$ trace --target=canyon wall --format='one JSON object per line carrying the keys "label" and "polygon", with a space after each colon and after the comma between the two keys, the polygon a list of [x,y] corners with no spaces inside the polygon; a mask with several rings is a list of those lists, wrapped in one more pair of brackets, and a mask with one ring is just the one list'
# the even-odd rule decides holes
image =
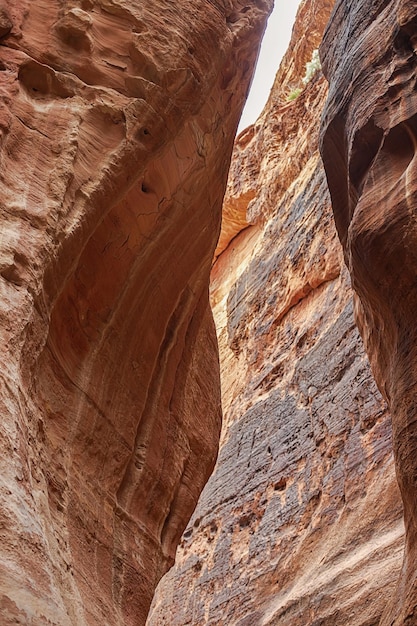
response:
{"label": "canyon wall", "polygon": [[[391,449],[391,422],[386,405],[375,385],[355,322],[349,276],[336,232],[324,170],[317,150],[320,118],[327,95],[327,83],[319,70],[304,88],[305,65],[319,43],[334,2],[305,0],[300,7],[289,50],[283,61],[268,102],[256,124],[240,134],[235,145],[224,208],[222,229],[211,277],[211,299],[219,339],[224,419],[219,460],[179,546],[175,567],[160,582],[148,621],[149,626],[342,626],[376,626],[399,576],[404,545],[402,511]],[[338,153],[328,156],[337,174]],[[338,3],[339,14],[347,15],[346,3]],[[296,88],[302,88],[299,97],[289,102]],[[329,44],[338,34],[328,31]],[[335,179],[334,195],[341,182]]]}
{"label": "canyon wall", "polygon": [[0,0],[0,205],[1,227],[0,254],[0,407],[0,624],[137,626],[144,624],[155,585],[173,561],[176,546],[216,459],[221,418],[218,355],[212,315],[208,303],[209,274],[220,225],[221,208],[233,140],[271,1],[245,3],[238,0],[155,1],[103,0]]}
{"label": "canyon wall", "polygon": [[337,2],[334,16],[325,36],[322,49],[324,68],[330,84],[329,96],[323,120],[322,152],[339,236],[342,242],[355,293],[355,313],[378,386],[388,402],[393,420],[393,444],[398,480],[404,505],[406,548],[402,570],[396,590],[381,622],[385,626],[417,624],[417,506],[417,429],[416,425],[417,329],[415,314],[417,303],[416,151],[417,139],[416,49],[417,35],[417,5],[409,0],[382,0],[371,2],[355,0],[347,7],[345,2]]}

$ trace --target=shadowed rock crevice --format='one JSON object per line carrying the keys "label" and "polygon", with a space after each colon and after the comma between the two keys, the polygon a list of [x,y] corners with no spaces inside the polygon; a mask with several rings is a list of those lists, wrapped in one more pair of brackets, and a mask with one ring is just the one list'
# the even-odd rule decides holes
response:
{"label": "shadowed rock crevice", "polygon": [[[322,151],[335,215],[355,293],[355,313],[378,386],[388,400],[393,422],[393,444],[397,475],[403,501],[406,532],[406,548],[400,581],[381,621],[384,626],[414,623],[417,600],[415,585],[416,491],[415,377],[416,329],[415,318],[416,300],[415,155],[417,146],[415,79],[416,6],[412,3],[401,0],[368,4],[359,0],[350,4],[348,20],[344,3],[338,1],[322,47],[324,65],[330,88],[323,120]],[[339,167],[334,166],[334,158],[339,159]],[[351,202],[345,200],[345,190]]]}

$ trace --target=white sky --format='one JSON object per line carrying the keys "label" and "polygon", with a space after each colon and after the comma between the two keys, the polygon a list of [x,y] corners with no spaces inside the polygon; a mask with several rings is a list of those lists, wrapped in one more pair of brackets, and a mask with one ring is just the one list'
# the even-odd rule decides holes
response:
{"label": "white sky", "polygon": [[282,57],[285,53],[289,43],[297,9],[301,0],[275,0],[275,6],[268,22],[262,45],[254,78],[247,102],[243,111],[238,131],[239,132],[256,121],[266,102]]}

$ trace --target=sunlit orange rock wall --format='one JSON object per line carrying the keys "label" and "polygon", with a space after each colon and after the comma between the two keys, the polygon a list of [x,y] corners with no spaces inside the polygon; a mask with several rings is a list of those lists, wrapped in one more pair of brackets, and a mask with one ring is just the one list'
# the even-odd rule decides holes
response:
{"label": "sunlit orange rock wall", "polygon": [[345,2],[337,2],[334,17],[327,32],[322,49],[325,72],[331,85],[323,122],[323,154],[337,227],[356,294],[356,318],[368,352],[375,378],[390,407],[393,423],[393,445],[398,479],[403,501],[406,532],[406,550],[399,583],[381,622],[385,626],[417,624],[417,430],[416,422],[417,344],[416,310],[417,306],[417,227],[416,222],[417,200],[416,148],[417,138],[416,48],[417,42],[417,4],[408,0],[367,2],[355,0],[347,8]]}
{"label": "sunlit orange rock wall", "polygon": [[317,47],[333,3],[305,1],[301,5],[290,48],[282,64],[269,101],[257,123],[241,134],[235,145],[224,208],[222,233],[212,274],[211,297],[219,337],[223,403],[225,418],[218,464],[205,489],[178,550],[176,565],[159,585],[148,623],[152,626],[373,626],[378,624],[401,567],[403,544],[402,512],[392,456],[390,416],[374,382],[354,320],[351,289],[333,219],[325,176],[318,152],[319,123],[328,88],[322,73],[318,72],[295,101],[287,102],[287,93],[299,84],[313,49]]}
{"label": "sunlit orange rock wall", "polygon": [[221,206],[233,140],[267,14],[271,7],[269,0],[242,3],[238,0],[155,1],[130,0],[0,0],[0,184],[0,379],[0,624],[137,626],[144,623],[155,585],[173,561],[176,546],[216,459],[220,424],[220,398],[218,356],[212,316],[208,304],[208,279],[220,223]]}

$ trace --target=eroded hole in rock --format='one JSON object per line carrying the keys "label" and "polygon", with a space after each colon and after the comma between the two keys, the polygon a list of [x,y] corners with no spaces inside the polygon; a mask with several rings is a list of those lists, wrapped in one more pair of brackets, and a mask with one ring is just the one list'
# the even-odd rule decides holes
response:
{"label": "eroded hole in rock", "polygon": [[11,15],[9,9],[3,5],[0,5],[0,38],[4,38],[11,33],[13,27],[13,23]]}
{"label": "eroded hole in rock", "polygon": [[52,68],[35,61],[27,61],[20,66],[18,75],[20,83],[27,91],[35,97],[51,97],[67,98],[74,95],[73,91],[62,76],[58,76]]}
{"label": "eroded hole in rock", "polygon": [[239,519],[239,527],[242,529],[247,527],[250,526],[253,516],[252,514],[248,514],[243,516]]}
{"label": "eroded hole in rock", "polygon": [[283,491],[286,489],[287,481],[285,478],[281,478],[279,481],[274,484],[274,490],[277,491]]}

